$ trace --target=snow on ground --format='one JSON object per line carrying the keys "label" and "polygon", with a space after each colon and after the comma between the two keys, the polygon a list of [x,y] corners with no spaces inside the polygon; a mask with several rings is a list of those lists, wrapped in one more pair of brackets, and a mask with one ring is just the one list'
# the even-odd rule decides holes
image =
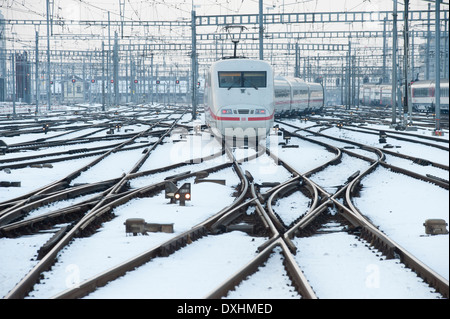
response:
{"label": "snow on ground", "polygon": [[[233,184],[222,185],[213,183],[204,183],[194,184],[194,178],[182,182],[192,182],[192,200],[187,202],[185,207],[177,204],[169,204],[170,200],[165,198],[164,192],[150,198],[133,199],[113,210],[116,217],[109,222],[103,223],[103,228],[89,238],[77,238],[70,244],[70,249],[60,252],[57,263],[46,276],[47,280],[42,280],[40,284],[36,285],[31,298],[49,298],[66,289],[66,280],[72,268],[81,282],[107,269],[117,265],[166,241],[190,229],[218,212],[224,207],[232,203]],[[173,224],[174,233],[148,233],[148,236],[126,236],[124,222],[129,218],[142,218],[148,223]],[[199,196],[206,193],[210,193],[210,196]],[[211,174],[212,178],[218,177]]]}
{"label": "snow on ground", "polygon": [[[448,151],[420,144],[399,140],[392,137],[387,137],[387,143],[396,147],[400,145],[400,148],[394,148],[393,150],[404,154],[434,161],[448,166],[449,162]],[[334,137],[343,138],[370,146],[381,148],[384,146],[379,144],[379,136],[375,134],[367,134],[333,127],[322,132],[323,134]]]}
{"label": "snow on ground", "polygon": [[[226,186],[210,183],[192,184],[192,200],[183,207],[169,203],[162,193],[150,198],[132,200],[114,210],[117,217],[109,222],[89,239],[78,238],[73,241],[69,249],[61,252],[58,261],[32,293],[31,298],[49,298],[79,281],[86,279],[139,253],[144,252],[199,223],[232,202],[232,193],[239,180],[232,168],[221,170],[207,178],[227,179]],[[414,273],[405,272],[397,260],[383,260],[359,241],[343,232],[293,239],[299,248],[296,259],[320,298],[436,298]],[[123,278],[87,297],[89,298],[202,298],[251,259],[264,238],[253,238],[239,231],[217,236],[207,236],[168,257],[156,259]],[[355,205],[378,226],[407,250],[421,258],[432,268],[448,279],[449,265],[449,235],[426,236],[423,224],[426,218],[442,218],[449,223],[449,208],[448,191],[432,185],[379,168],[363,179],[360,197],[354,198]],[[1,238],[0,295],[4,296],[36,263],[35,259],[38,248],[52,235],[47,232],[15,239]],[[227,297],[236,298],[298,298],[296,294],[285,282],[286,276],[279,260],[280,252],[275,252],[266,265]],[[0,180],[22,180],[22,188],[0,188],[0,202],[16,197],[63,177],[78,168],[92,161],[95,156],[53,164],[53,169],[26,168],[14,170],[10,175],[0,170]],[[211,155],[220,149],[220,145],[205,134],[172,144],[169,138],[151,154],[141,171],[162,167],[198,157]],[[279,157],[303,174],[336,156],[323,147],[297,138],[292,138],[290,144],[298,144],[299,148],[272,148]],[[256,181],[285,181],[292,176],[265,154],[255,161],[242,163],[242,169],[250,171]],[[175,234],[151,233],[147,236],[126,236],[124,222],[128,218],[143,217],[147,222],[174,223]],[[117,178],[117,165],[125,173],[141,155],[137,149],[133,159],[120,157],[130,152],[119,152],[103,163],[95,178],[83,180],[91,182],[106,178],[106,174],[112,171]],[[316,176],[318,184],[336,185],[348,177],[348,171],[363,169],[368,164],[363,161],[348,161],[345,155],[346,171],[338,166],[329,168],[334,172],[328,178]],[[398,151],[408,150],[413,155],[448,164],[448,152],[431,150],[411,143],[405,144],[396,140],[394,144],[403,146]],[[307,204],[299,192],[279,201],[273,206],[279,215],[289,219],[293,209],[303,212]],[[378,136],[368,137],[359,133],[335,129],[323,131],[379,147]],[[210,161],[160,174],[164,176],[188,170],[194,171],[227,162],[226,155]],[[144,176],[131,181],[132,188],[150,185],[163,179]],[[356,275],[355,279],[339,278],[341,266],[351,270]],[[33,138],[42,138],[41,134],[34,136],[11,137],[8,143],[16,143]],[[394,282],[409,275],[407,287],[398,288]],[[296,125],[304,127],[310,126],[312,122],[291,121]],[[165,276],[163,270],[170,270],[173,275]],[[208,280],[201,280],[206,273]]]}
{"label": "snow on ground", "polygon": [[449,224],[449,202],[448,191],[437,186],[420,181],[404,175],[392,172],[385,168],[380,167],[366,177],[362,182],[361,196],[353,199],[356,207],[376,225],[380,225],[383,231],[401,246],[422,260],[427,261],[428,266],[433,269],[448,280],[449,276],[449,235],[441,235],[433,236],[425,234],[425,228],[423,224],[426,219],[436,218],[443,219]]}
{"label": "snow on ground", "polygon": [[156,258],[134,271],[127,274],[126,278],[120,278],[91,294],[87,298],[122,298],[191,299],[204,298],[225,280],[243,267],[256,256],[258,247],[268,238],[253,238],[242,232],[235,231],[215,236],[207,236],[167,257]]}
{"label": "snow on ground", "polygon": [[22,195],[52,183],[65,177],[72,172],[86,165],[94,160],[94,157],[87,157],[61,162],[52,163],[53,168],[45,168],[47,167],[39,168],[27,167],[20,169],[15,169],[9,174],[4,170],[0,170],[0,180],[5,181],[20,181],[22,186],[18,188],[14,187],[4,188],[5,187],[0,188],[0,202],[2,202]]}
{"label": "snow on ground", "polygon": [[308,279],[311,286],[319,298],[324,299],[411,299],[439,298],[440,295],[436,293],[413,272],[405,269],[403,265],[396,259],[387,260],[374,250],[367,249],[365,241],[358,241],[355,237],[344,232],[322,234],[304,238],[294,238],[293,243],[299,248],[295,258],[300,268]]}
{"label": "snow on ground", "polygon": [[[73,149],[79,149],[81,145],[77,144],[71,145],[64,145],[53,147],[49,149],[42,149],[34,151],[25,151],[18,153],[8,153],[2,158],[3,160],[10,159],[19,159],[23,157],[34,156],[38,156],[49,155],[45,159],[50,161],[54,157],[50,156],[55,153],[62,152],[66,152]],[[110,141],[102,141],[86,144],[86,149],[91,149],[99,147],[113,145],[121,143],[122,142],[112,140]],[[56,158],[58,157],[60,156],[56,156]]]}
{"label": "snow on ground", "polygon": [[[221,151],[221,145],[207,133],[197,136],[188,136],[184,139],[180,139],[181,135],[177,133],[165,138],[162,145],[160,145],[152,151],[150,158],[144,163],[140,169],[140,171],[144,171],[167,166],[191,160],[199,159],[213,155]],[[225,163],[223,158],[219,157],[207,162],[215,163],[212,165],[219,165]],[[186,131],[180,131],[183,133]]]}
{"label": "snow on ground", "polygon": [[346,154],[342,154],[341,162],[335,165],[328,166],[327,168],[319,172],[312,175],[311,180],[318,184],[324,189],[331,194],[334,194],[338,188],[346,183],[349,176],[358,171],[362,172],[368,169],[370,165],[370,163],[366,161],[350,156]]}
{"label": "snow on ground", "polygon": [[281,253],[281,250],[277,247],[267,261],[264,266],[259,269],[256,273],[245,280],[237,287],[226,296],[226,299],[247,299],[252,298],[263,299],[299,299],[301,297],[293,286],[291,280],[290,280],[283,264],[284,258]]}
{"label": "snow on ground", "polygon": [[304,214],[309,210],[309,206],[311,199],[307,197],[301,192],[293,192],[295,193],[289,195],[289,196],[285,197],[281,200],[276,201],[275,205],[272,205],[272,208],[275,213],[277,213],[285,225],[289,225],[293,222],[300,216]]}
{"label": "snow on ground", "polygon": [[[133,149],[135,150],[119,151],[111,154],[106,157],[99,163],[93,166],[89,169],[81,173],[79,177],[75,178],[72,182],[72,184],[83,183],[93,183],[103,181],[120,177],[123,174],[129,173],[134,166],[144,155],[142,154],[143,150],[141,149]],[[111,169],[112,166],[115,169]]]}
{"label": "snow on ground", "polygon": [[276,155],[291,166],[300,173],[305,173],[315,168],[320,165],[325,163],[335,158],[336,154],[329,151],[324,147],[320,145],[303,140],[298,138],[292,137],[289,145],[299,145],[299,148],[278,148]]}
{"label": "snow on ground", "polygon": [[40,233],[35,235],[23,236],[19,238],[0,238],[0,245],[1,258],[0,263],[0,297],[3,298],[38,262],[36,259],[39,248],[49,240],[53,234],[49,233]]}

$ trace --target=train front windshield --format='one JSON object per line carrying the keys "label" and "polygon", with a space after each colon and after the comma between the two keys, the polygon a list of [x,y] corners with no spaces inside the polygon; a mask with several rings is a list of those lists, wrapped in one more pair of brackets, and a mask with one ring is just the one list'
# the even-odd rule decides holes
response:
{"label": "train front windshield", "polygon": [[261,88],[265,88],[267,85],[267,71],[248,71],[240,72],[226,71],[218,72],[219,80],[219,88],[254,88],[256,89]]}

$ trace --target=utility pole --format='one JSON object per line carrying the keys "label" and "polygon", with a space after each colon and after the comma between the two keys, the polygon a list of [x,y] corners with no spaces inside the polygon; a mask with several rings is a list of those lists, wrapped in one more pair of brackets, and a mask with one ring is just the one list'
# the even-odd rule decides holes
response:
{"label": "utility pole", "polygon": [[39,34],[37,30],[36,32],[36,51],[35,56],[36,54],[35,61],[35,73],[36,91],[35,89],[36,95],[36,106],[35,111],[36,115],[38,113],[39,97],[40,92],[39,91],[39,46],[38,48]]}
{"label": "utility pole", "polygon": [[16,71],[15,58],[16,52],[15,54],[15,49],[13,49],[12,57],[11,61],[12,61],[12,90],[13,114],[13,118],[17,117],[16,116],[16,77],[17,79]]}
{"label": "utility pole", "polygon": [[46,6],[47,12],[47,72],[48,70],[47,77],[47,102],[48,110],[52,109],[51,108],[51,83],[50,85],[51,79],[51,74],[50,49],[50,27],[49,6],[49,0],[46,1],[47,4],[47,8]]}
{"label": "utility pole", "polygon": [[153,51],[151,54],[151,68],[150,70],[151,74],[150,87],[151,99],[152,105],[154,102],[154,97],[153,86],[154,82],[153,73]]}
{"label": "utility pole", "polygon": [[[404,0],[404,46],[403,67],[404,89],[403,96],[404,94],[403,103],[403,114],[409,113],[408,114],[411,122],[411,114],[412,110],[410,109],[409,96],[409,79],[408,75],[409,67],[409,31],[408,24],[409,4],[409,0]],[[406,122],[406,115],[403,118],[405,122]],[[402,123],[405,127],[406,123]]]}
{"label": "utility pole", "polygon": [[108,41],[107,60],[107,71],[106,69],[107,75],[107,107],[109,108],[111,105],[111,87],[110,64],[110,59],[111,43],[110,24],[110,13],[108,10]]}
{"label": "utility pole", "polygon": [[259,58],[260,60],[264,60],[263,43],[264,32],[263,17],[263,0],[259,0]]}
{"label": "utility pole", "polygon": [[192,87],[192,119],[194,120],[198,117],[196,116],[197,108],[197,91],[196,87],[197,83],[197,69],[196,36],[196,23],[195,25],[196,16],[194,8],[192,2]]}
{"label": "utility pole", "polygon": [[426,44],[425,61],[426,65],[425,72],[425,80],[429,80],[430,78],[429,72],[430,64],[429,59],[430,61],[429,55],[430,55],[429,51],[430,45],[430,33],[431,35],[430,28],[431,23],[430,19],[431,5],[429,2],[428,6],[428,10],[427,27],[427,40]]}
{"label": "utility pole", "polygon": [[113,61],[113,71],[114,91],[115,101],[114,99],[115,106],[119,106],[119,68],[118,47],[118,35],[116,31],[115,34],[114,42]]}
{"label": "utility pole", "polygon": [[386,18],[384,18],[383,31],[383,58],[382,77],[382,82],[383,84],[387,82],[386,79],[386,58],[387,54],[386,49]]}
{"label": "utility pole", "polygon": [[105,56],[104,43],[102,40],[102,85],[102,110],[103,112],[106,110],[105,105],[105,62],[104,60]]}
{"label": "utility pole", "polygon": [[434,135],[442,135],[440,124],[440,4],[441,0],[435,0],[435,115],[435,122],[436,120],[435,126],[435,130]]}
{"label": "utility pole", "polygon": [[397,96],[397,0],[393,0],[393,34],[392,57],[392,120],[391,125],[395,125],[396,123]]}
{"label": "utility pole", "polygon": [[347,101],[347,105],[346,109],[350,109],[351,107],[351,41],[349,36],[348,43],[349,50],[348,53],[348,59],[347,63],[348,67],[347,78],[347,97],[348,95]]}

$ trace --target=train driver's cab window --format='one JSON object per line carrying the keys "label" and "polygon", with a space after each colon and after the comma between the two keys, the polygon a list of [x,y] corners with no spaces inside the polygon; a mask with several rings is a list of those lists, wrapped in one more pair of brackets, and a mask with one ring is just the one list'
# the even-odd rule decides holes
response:
{"label": "train driver's cab window", "polygon": [[267,71],[253,71],[235,72],[224,71],[218,72],[219,78],[219,88],[254,88],[256,89],[261,88],[265,88],[267,85]]}

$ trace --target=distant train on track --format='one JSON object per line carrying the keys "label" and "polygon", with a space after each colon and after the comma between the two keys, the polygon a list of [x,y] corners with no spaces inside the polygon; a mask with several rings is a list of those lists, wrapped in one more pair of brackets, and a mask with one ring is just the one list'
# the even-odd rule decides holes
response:
{"label": "distant train on track", "polygon": [[[433,112],[435,105],[435,81],[416,81],[411,84],[411,101],[413,110],[421,112]],[[384,106],[388,107],[392,106],[392,86],[389,84],[363,84],[360,90],[360,102],[362,105],[373,106]],[[448,113],[449,107],[449,79],[442,79],[440,85],[440,104],[441,112]]]}
{"label": "distant train on track", "polygon": [[[418,111],[423,112],[430,111],[434,112],[435,105],[436,101],[435,94],[435,87],[436,89],[435,81],[417,81],[411,84],[411,96],[413,108]],[[449,80],[441,79],[440,86],[440,108],[442,113],[448,113],[449,109]]]}
{"label": "distant train on track", "polygon": [[204,102],[206,123],[216,136],[243,138],[266,137],[273,126],[275,115],[293,114],[315,110],[323,108],[323,89],[321,85],[316,83],[306,83],[294,78],[285,78],[279,77],[275,79],[272,67],[266,61],[240,58],[232,58],[218,61],[212,64],[205,80]]}

